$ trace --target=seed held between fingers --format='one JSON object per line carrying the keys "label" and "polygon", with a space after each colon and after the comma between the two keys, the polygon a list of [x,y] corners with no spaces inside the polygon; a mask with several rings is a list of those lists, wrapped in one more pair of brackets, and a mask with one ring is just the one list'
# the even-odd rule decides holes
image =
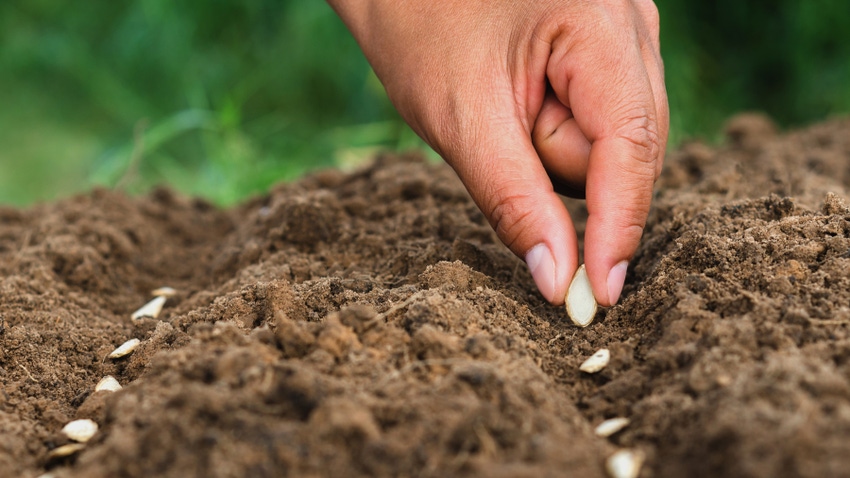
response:
{"label": "seed held between fingers", "polygon": [[581,327],[586,327],[592,323],[597,311],[597,302],[593,294],[592,289],[587,274],[585,265],[583,263],[577,270],[568,290],[565,300],[566,306],[566,310],[573,323]]}

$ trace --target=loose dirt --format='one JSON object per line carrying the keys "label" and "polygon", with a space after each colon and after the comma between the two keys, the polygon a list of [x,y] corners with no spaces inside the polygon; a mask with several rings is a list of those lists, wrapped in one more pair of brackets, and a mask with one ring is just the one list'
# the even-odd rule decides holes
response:
{"label": "loose dirt", "polygon": [[[845,204],[850,183],[850,120],[836,120],[780,136],[762,116],[744,115],[730,121],[724,147],[690,143],[669,154],[640,249],[631,264],[623,300],[586,329],[573,327],[562,309],[542,301],[524,265],[501,245],[450,169],[409,156],[385,156],[356,173],[322,171],[225,212],[161,188],[140,199],[105,190],[23,210],[0,207],[0,476],[33,477],[49,472],[52,477],[475,476],[499,477],[604,476],[604,459],[620,448],[636,448],[647,456],[642,476],[845,476],[850,473],[850,214]],[[50,458],[50,451],[69,442],[59,431],[70,419],[93,418],[101,429],[78,455]],[[150,291],[164,285],[177,289],[158,319],[130,320],[130,314],[151,299]],[[603,346],[611,350],[611,364],[595,375],[579,372],[578,365]],[[595,437],[593,427],[610,417],[629,417],[632,424],[609,438]],[[133,354],[115,361],[105,356],[131,337],[143,341]],[[105,375],[113,375],[125,387],[117,392],[93,391]],[[583,232],[583,203],[570,201],[569,205]]]}

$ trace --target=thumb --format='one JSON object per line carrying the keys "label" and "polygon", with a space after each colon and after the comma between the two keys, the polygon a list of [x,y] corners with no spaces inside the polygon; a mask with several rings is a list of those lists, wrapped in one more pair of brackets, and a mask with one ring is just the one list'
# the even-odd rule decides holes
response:
{"label": "thumb", "polygon": [[663,85],[663,69],[648,27],[642,24],[651,20],[628,10],[608,11],[603,4],[594,4],[592,14],[598,18],[593,28],[558,42],[547,71],[553,90],[563,104],[569,105],[580,129],[591,144],[587,167],[585,187],[588,216],[585,234],[584,258],[594,295],[601,305],[610,306],[616,303],[622,291],[627,267],[638,246],[650,209],[655,179],[659,173],[667,134],[667,100]]}
{"label": "thumb", "polygon": [[475,151],[470,155],[445,158],[453,167],[503,243],[526,262],[540,292],[551,304],[562,305],[571,278],[577,268],[577,241],[574,226],[565,207],[554,190],[551,182],[531,142],[530,132],[519,122],[485,121],[478,125],[478,142],[467,151]]}

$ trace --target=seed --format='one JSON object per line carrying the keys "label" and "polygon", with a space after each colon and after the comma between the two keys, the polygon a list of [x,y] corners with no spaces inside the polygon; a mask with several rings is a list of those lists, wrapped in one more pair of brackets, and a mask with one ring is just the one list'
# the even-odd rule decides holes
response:
{"label": "seed", "polygon": [[157,318],[161,311],[166,301],[166,297],[162,296],[158,296],[134,312],[131,317],[132,320],[138,320],[145,317]]}
{"label": "seed", "polygon": [[107,357],[114,359],[123,357],[130,354],[140,345],[141,341],[138,338],[134,338],[127,341],[110,353]]}
{"label": "seed", "polygon": [[172,297],[177,294],[177,290],[171,287],[164,286],[156,289],[151,292],[152,295],[156,297]]}
{"label": "seed", "polygon": [[118,381],[112,376],[108,375],[100,380],[95,387],[95,391],[105,391],[114,392],[122,389],[122,387]]}
{"label": "seed", "polygon": [[580,370],[587,373],[596,373],[606,367],[610,359],[610,351],[604,348],[599,350],[581,364]]}
{"label": "seed", "polygon": [[89,419],[81,419],[72,421],[65,425],[61,431],[70,439],[82,443],[86,442],[89,440],[98,432],[98,424]]}
{"label": "seed", "polygon": [[85,445],[78,443],[70,443],[65,445],[58,447],[52,450],[48,454],[48,459],[55,459],[67,457],[77,453],[85,449]]}
{"label": "seed", "polygon": [[645,458],[643,453],[638,450],[622,449],[616,452],[606,460],[606,470],[611,478],[637,478],[640,472],[643,462]]}
{"label": "seed", "polygon": [[595,434],[600,437],[606,438],[611,436],[620,431],[630,424],[630,418],[619,417],[608,419],[599,424],[595,429]]}
{"label": "seed", "polygon": [[573,323],[581,327],[587,327],[594,319],[597,309],[597,303],[593,294],[584,263],[577,270],[571,283],[565,300],[567,312]]}

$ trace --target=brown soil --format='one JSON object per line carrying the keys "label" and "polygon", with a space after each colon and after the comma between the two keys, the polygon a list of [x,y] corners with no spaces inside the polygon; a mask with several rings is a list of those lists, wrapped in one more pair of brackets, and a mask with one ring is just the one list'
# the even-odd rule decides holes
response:
{"label": "brown soil", "polygon": [[[54,477],[471,476],[604,476],[603,460],[620,447],[637,448],[647,456],[642,476],[847,476],[850,465],[850,210],[844,204],[850,182],[850,120],[837,120],[778,137],[767,120],[750,114],[730,121],[727,144],[719,149],[690,143],[669,155],[642,245],[632,264],[621,304],[601,313],[589,329],[573,328],[562,310],[542,302],[524,265],[501,246],[449,168],[409,158],[385,157],[354,175],[329,170],[275,189],[271,194],[225,212],[161,189],[139,199],[106,190],[25,210],[0,209],[0,475],[33,477],[49,471]],[[58,430],[74,418],[93,418],[102,428],[80,454],[49,459],[50,450],[69,442]],[[166,284],[179,290],[158,319],[130,320],[130,313],[150,299],[150,290]],[[595,376],[578,371],[579,364],[602,346],[611,349],[611,364]],[[609,439],[594,436],[593,427],[605,418],[631,417],[632,425]],[[118,344],[135,336],[143,343],[130,357],[104,359]],[[126,387],[117,393],[92,391],[104,375],[113,375]],[[569,205],[580,216],[581,203]]]}

